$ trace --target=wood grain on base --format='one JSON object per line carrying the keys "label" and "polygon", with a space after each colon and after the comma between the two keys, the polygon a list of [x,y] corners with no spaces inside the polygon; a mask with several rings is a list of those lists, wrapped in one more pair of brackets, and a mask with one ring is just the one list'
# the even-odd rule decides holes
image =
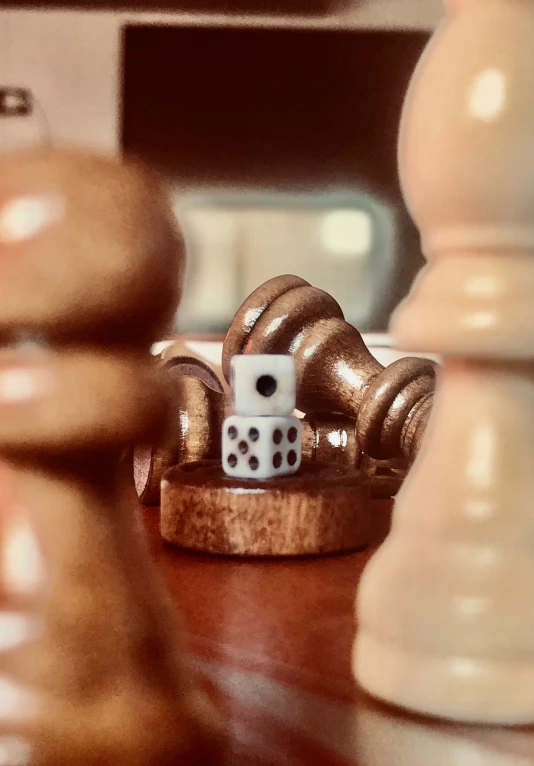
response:
{"label": "wood grain on base", "polygon": [[225,475],[219,461],[205,461],[174,467],[167,472],[161,485],[161,530],[164,540],[183,547],[217,554],[251,556],[297,556],[354,550],[368,545],[372,530],[371,518],[372,514],[370,488],[360,472],[354,469],[304,461],[297,475],[257,481],[234,479]]}

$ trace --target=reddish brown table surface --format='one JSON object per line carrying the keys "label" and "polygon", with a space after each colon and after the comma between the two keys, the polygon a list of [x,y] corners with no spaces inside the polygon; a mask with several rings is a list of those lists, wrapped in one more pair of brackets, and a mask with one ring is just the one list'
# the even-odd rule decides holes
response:
{"label": "reddish brown table surface", "polygon": [[534,766],[534,728],[508,729],[461,726],[418,718],[373,701],[357,689],[351,675],[350,660],[355,630],[354,597],[360,575],[370,553],[365,552],[342,556],[290,561],[286,560],[259,561],[218,558],[189,553],[163,544],[159,532],[159,515],[156,509],[146,509],[144,514],[151,547],[164,578],[179,607],[186,627],[189,657],[201,681],[227,716],[230,734],[229,751],[225,766],[243,766],[269,764],[301,766]]}

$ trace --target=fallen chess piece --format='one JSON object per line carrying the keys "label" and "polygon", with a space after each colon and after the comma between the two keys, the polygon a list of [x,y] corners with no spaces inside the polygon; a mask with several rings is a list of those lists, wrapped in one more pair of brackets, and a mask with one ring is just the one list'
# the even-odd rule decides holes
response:
{"label": "fallen chess piece", "polygon": [[411,463],[419,450],[431,409],[435,384],[436,366],[431,360],[412,357],[403,358],[385,368],[371,355],[357,330],[345,320],[340,307],[331,296],[298,277],[286,275],[271,279],[258,288],[249,296],[235,315],[223,345],[223,372],[229,382],[231,358],[239,354],[290,354],[295,361],[297,376],[296,400],[298,409],[306,413],[342,414],[357,420],[357,440],[364,453],[377,460],[404,459]]}
{"label": "fallen chess piece", "polygon": [[219,720],[193,685],[183,659],[179,624],[145,547],[121,453],[129,443],[159,439],[173,399],[168,380],[151,360],[149,345],[164,332],[179,299],[184,262],[182,241],[158,178],[141,167],[74,153],[59,152],[17,155],[0,163],[0,325],[6,346],[0,353],[0,453],[13,485],[11,510],[20,514],[47,567],[44,587],[32,604],[42,623],[39,635],[3,655],[9,681],[29,693],[33,704],[9,711],[8,731],[28,742],[31,766],[61,766],[206,764],[219,749],[221,737]]}

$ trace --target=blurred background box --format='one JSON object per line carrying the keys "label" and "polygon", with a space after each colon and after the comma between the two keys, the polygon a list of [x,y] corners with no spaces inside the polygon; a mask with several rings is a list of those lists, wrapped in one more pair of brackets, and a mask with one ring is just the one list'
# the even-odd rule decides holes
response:
{"label": "blurred background box", "polygon": [[133,153],[157,165],[168,178],[177,215],[183,223],[191,253],[186,295],[174,330],[184,333],[224,333],[237,307],[256,285],[280,273],[294,272],[334,295],[351,321],[364,331],[384,331],[393,308],[408,290],[422,262],[418,235],[402,202],[396,171],[396,135],[402,101],[414,66],[441,11],[439,0],[178,0],[147,2],[57,2],[25,5],[6,0],[0,13],[0,85],[28,88],[34,107],[31,116],[0,118],[0,150],[46,142],[93,147],[100,151]]}
{"label": "blurred background box", "polygon": [[405,294],[421,264],[418,237],[401,200],[396,167],[396,136],[402,103],[411,73],[427,39],[426,32],[234,28],[225,29],[130,25],[124,29],[122,148],[149,160],[166,174],[173,190],[177,215],[182,220],[192,255],[186,294],[177,326],[188,332],[224,332],[238,306],[256,286],[279,274],[294,273],[333,294],[349,320],[363,330],[384,330],[392,310]]}

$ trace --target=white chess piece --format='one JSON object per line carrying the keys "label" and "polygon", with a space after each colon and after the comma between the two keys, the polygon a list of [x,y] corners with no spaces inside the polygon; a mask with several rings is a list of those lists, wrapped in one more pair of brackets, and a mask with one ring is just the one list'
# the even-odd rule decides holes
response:
{"label": "white chess piece", "polygon": [[223,469],[227,475],[241,478],[264,479],[280,475],[296,473],[300,466],[302,436],[300,419],[291,415],[295,408],[296,390],[296,379],[295,364],[292,357],[279,355],[239,355],[232,358],[231,375],[233,409],[237,412],[224,421],[222,433],[222,457]]}
{"label": "white chess piece", "polygon": [[397,499],[391,534],[363,574],[358,599],[359,630],[354,651],[354,673],[363,687],[378,697],[424,713],[473,722],[522,723],[534,720],[534,351],[534,0],[449,0],[447,18],[433,38],[415,74],[406,102],[400,138],[400,170],[406,201],[421,232],[427,264],[410,295],[393,317],[391,329],[399,347],[441,353],[444,360],[430,423],[421,452]]}

